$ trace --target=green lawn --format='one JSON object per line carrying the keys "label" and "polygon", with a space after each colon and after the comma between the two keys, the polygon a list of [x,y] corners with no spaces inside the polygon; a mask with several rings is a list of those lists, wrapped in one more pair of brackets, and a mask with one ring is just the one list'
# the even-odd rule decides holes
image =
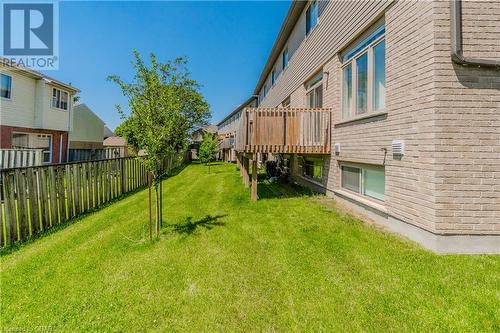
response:
{"label": "green lawn", "polygon": [[500,331],[500,256],[442,256],[433,254],[412,243],[368,225],[337,211],[319,197],[302,195],[296,188],[274,185],[260,186],[261,201],[249,202],[249,189],[244,188],[234,165],[221,164],[211,168],[209,175],[205,166],[191,165],[164,183],[165,215],[168,225],[158,241],[147,242],[147,190],[130,196],[1,258],[1,331],[152,331],[303,331],[307,330],[370,331]]}

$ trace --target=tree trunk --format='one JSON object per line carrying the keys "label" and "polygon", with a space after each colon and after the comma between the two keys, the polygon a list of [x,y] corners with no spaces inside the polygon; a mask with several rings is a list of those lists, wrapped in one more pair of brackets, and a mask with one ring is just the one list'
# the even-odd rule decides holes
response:
{"label": "tree trunk", "polygon": [[160,230],[163,226],[163,185],[161,180],[159,184],[160,192],[160,196],[159,194],[160,199],[159,208],[159,215],[160,221],[159,219]]}
{"label": "tree trunk", "polygon": [[160,225],[160,215],[159,217],[160,209],[160,205],[159,194],[158,183],[155,182],[155,224],[156,236],[159,237]]}
{"label": "tree trunk", "polygon": [[151,177],[151,173],[148,172],[148,180],[149,198],[149,237],[151,241],[152,239],[152,190]]}

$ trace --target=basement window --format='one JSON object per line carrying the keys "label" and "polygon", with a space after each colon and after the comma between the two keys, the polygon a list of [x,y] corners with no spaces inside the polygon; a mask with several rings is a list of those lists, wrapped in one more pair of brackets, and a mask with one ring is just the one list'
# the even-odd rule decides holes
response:
{"label": "basement window", "polygon": [[302,175],[307,178],[311,179],[318,182],[322,182],[323,176],[323,159],[319,158],[304,157],[303,159],[302,170]]}
{"label": "basement window", "polygon": [[380,201],[384,201],[385,193],[385,168],[376,166],[345,165],[341,165],[341,186],[345,189],[363,196],[375,199]]}

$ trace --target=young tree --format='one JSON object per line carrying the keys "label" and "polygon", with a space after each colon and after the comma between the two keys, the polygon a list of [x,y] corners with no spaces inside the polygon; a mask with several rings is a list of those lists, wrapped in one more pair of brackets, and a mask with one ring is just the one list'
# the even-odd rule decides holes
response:
{"label": "young tree", "polygon": [[119,85],[124,95],[128,100],[131,115],[127,116],[120,106],[116,106],[118,111],[127,124],[123,135],[140,149],[145,149],[146,156],[140,159],[152,176],[155,193],[156,212],[155,216],[157,236],[161,226],[162,206],[161,197],[158,188],[163,175],[162,164],[163,160],[185,146],[188,135],[195,128],[205,125],[210,115],[209,106],[199,91],[200,85],[194,80],[190,79],[186,66],[187,62],[183,57],[164,63],[159,62],[154,54],[150,53],[149,64],[145,63],[138,52],[133,52],[134,59],[132,63],[135,72],[132,82],[125,82],[119,76],[111,75],[107,79]]}
{"label": "young tree", "polygon": [[200,144],[199,151],[199,158],[201,163],[205,163],[208,167],[209,172],[210,174],[210,162],[214,161],[216,159],[216,155],[218,151],[217,142],[213,135],[209,133],[205,133],[203,137],[202,143]]}
{"label": "young tree", "polygon": [[118,136],[123,137],[127,139],[127,145],[136,153],[139,149],[138,145],[139,145],[137,140],[134,135],[135,131],[137,130],[133,128],[135,124],[132,117],[131,116],[127,118],[114,130],[114,134]]}

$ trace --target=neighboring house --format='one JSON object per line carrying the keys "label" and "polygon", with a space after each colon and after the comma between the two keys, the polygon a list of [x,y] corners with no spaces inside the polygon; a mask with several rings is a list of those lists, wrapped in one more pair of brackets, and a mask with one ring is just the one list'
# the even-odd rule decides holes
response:
{"label": "neighboring house", "polygon": [[80,104],[73,107],[73,125],[72,130],[69,134],[69,161],[79,161],[103,159],[104,146],[103,145],[105,126],[104,122],[85,104]]}
{"label": "neighboring house", "polygon": [[259,95],[259,107],[241,111],[236,143],[239,161],[243,166],[258,153],[281,153],[290,160],[293,179],[326,194],[355,211],[438,252],[500,252],[500,46],[498,35],[500,28],[500,1],[399,1],[382,0],[378,1],[293,1],[253,94]]}
{"label": "neighboring house", "polygon": [[68,133],[72,127],[73,99],[78,90],[70,85],[56,80],[40,73],[20,67],[12,66],[2,61],[0,65],[0,78],[1,82],[0,99],[0,149],[31,149],[42,150],[42,163],[58,163],[67,161]]}
{"label": "neighboring house", "polygon": [[192,135],[192,142],[189,147],[191,154],[191,159],[198,159],[198,150],[201,143],[205,134],[208,133],[212,134],[214,137],[217,133],[217,126],[213,125],[207,125],[194,131]]}
{"label": "neighboring house", "polygon": [[217,131],[219,138],[219,155],[218,157],[220,160],[233,162],[236,161],[235,142],[236,134],[240,127],[240,120],[242,112],[246,107],[257,107],[257,96],[252,96],[244,102],[217,124]]}
{"label": "neighboring house", "polygon": [[115,136],[113,132],[113,131],[106,126],[104,126],[104,130],[103,137],[105,139],[109,137]]}
{"label": "neighboring house", "polygon": [[127,144],[127,140],[125,138],[117,136],[112,136],[105,139],[104,138],[103,144],[104,148],[106,151],[106,156],[107,158],[111,158],[128,157],[129,153]]}

